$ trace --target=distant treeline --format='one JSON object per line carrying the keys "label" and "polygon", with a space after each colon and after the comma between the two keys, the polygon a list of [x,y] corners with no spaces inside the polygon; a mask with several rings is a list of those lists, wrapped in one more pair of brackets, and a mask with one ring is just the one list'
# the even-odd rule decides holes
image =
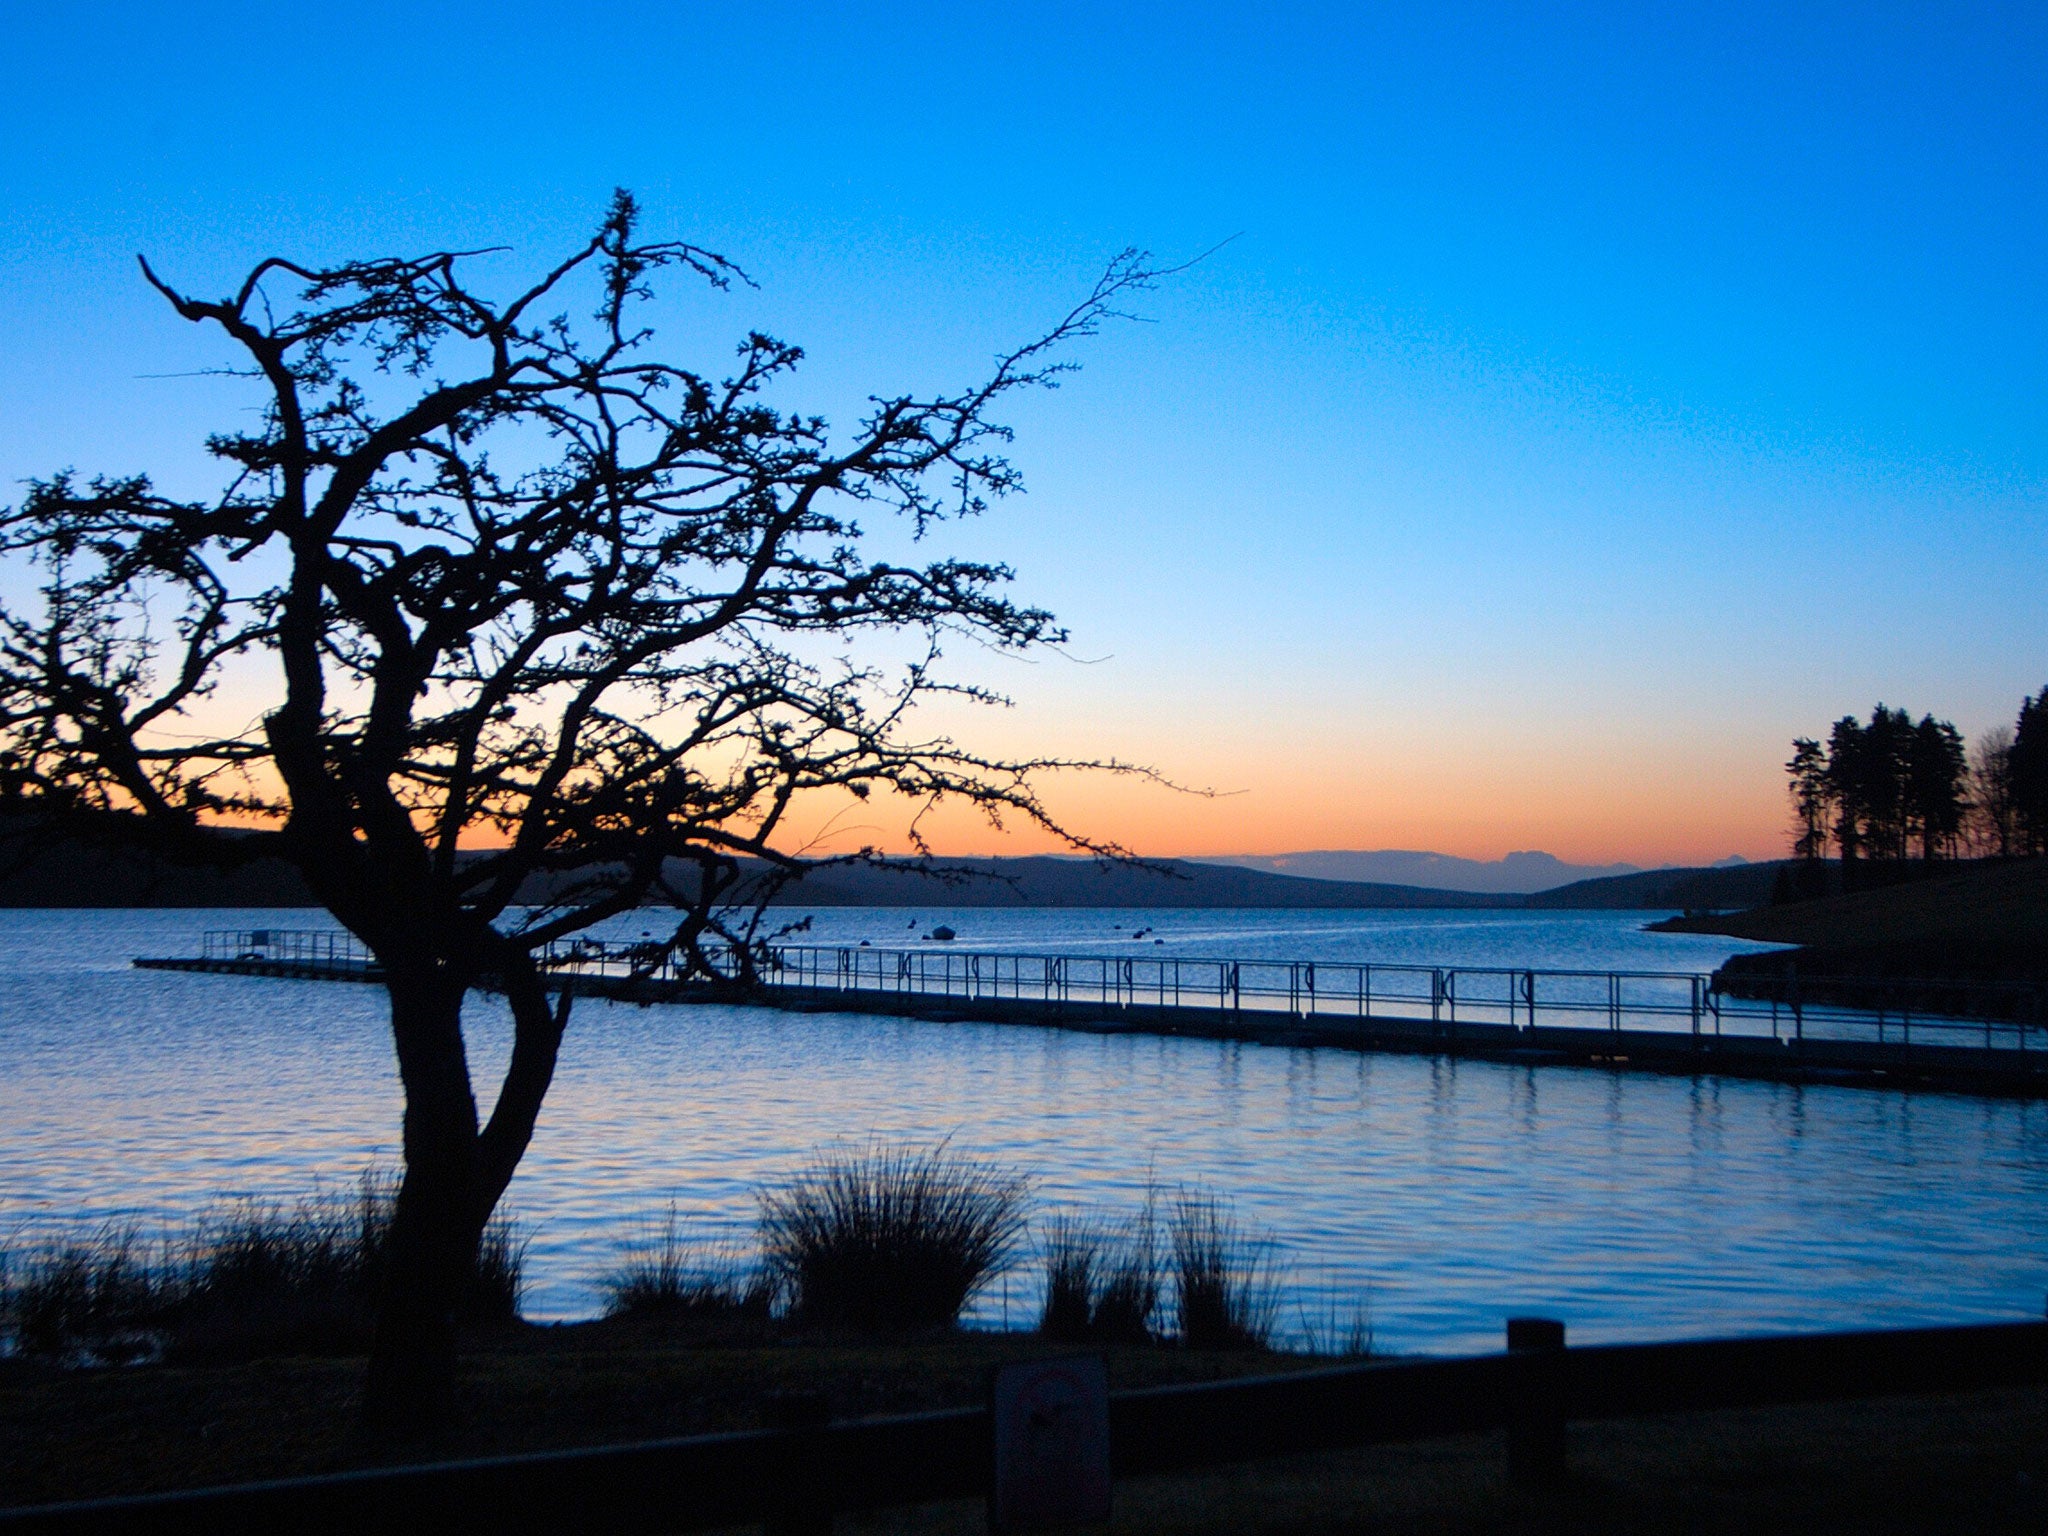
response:
{"label": "distant treeline", "polygon": [[1823,864],[1831,849],[1841,860],[1841,885],[1851,889],[1899,877],[1907,865],[1965,856],[2004,858],[2048,854],[2048,687],[2022,701],[2014,727],[1988,730],[1970,750],[1951,722],[1878,704],[1866,723],[1849,714],[1834,723],[1826,742],[1796,737],[1787,767],[1794,817],[1793,853],[1800,866],[1787,874],[1788,882],[1821,893]]}

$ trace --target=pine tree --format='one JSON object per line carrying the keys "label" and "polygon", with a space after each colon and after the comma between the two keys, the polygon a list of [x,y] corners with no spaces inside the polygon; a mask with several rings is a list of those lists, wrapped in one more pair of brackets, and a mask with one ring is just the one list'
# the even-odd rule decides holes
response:
{"label": "pine tree", "polygon": [[2008,782],[2017,835],[2018,851],[2031,855],[2048,854],[2048,685],[2039,694],[2025,698],[2020,709],[2008,755]]}

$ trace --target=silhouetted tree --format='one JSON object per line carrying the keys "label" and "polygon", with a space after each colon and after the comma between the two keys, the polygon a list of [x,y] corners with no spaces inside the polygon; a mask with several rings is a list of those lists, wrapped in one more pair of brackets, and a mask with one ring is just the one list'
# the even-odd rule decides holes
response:
{"label": "silhouetted tree", "polygon": [[[0,615],[0,749],[40,814],[72,826],[131,828],[171,857],[223,866],[275,854],[382,963],[404,1100],[404,1174],[366,1396],[365,1425],[385,1435],[432,1427],[451,1403],[454,1301],[484,1225],[531,1139],[569,1015],[543,984],[542,947],[648,901],[678,905],[673,953],[702,969],[712,940],[754,940],[759,914],[733,913],[748,857],[788,873],[806,862],[786,846],[789,808],[809,793],[893,791],[925,803],[953,797],[1057,831],[1033,785],[1057,760],[994,761],[915,729],[914,706],[944,685],[933,667],[946,632],[1013,649],[1060,638],[1052,616],[1004,597],[1008,568],[972,560],[881,558],[854,514],[898,514],[913,541],[1019,486],[991,409],[1013,390],[1057,383],[1062,345],[1090,335],[1155,274],[1128,252],[1064,320],[959,393],[878,397],[850,436],[771,402],[802,354],[765,334],[747,335],[724,377],[658,358],[634,315],[656,274],[679,269],[722,287],[742,275],[723,257],[687,244],[643,240],[632,200],[621,192],[594,237],[520,292],[492,300],[470,282],[470,252],[316,267],[265,259],[228,298],[197,299],[142,268],[177,314],[232,341],[264,400],[259,423],[209,440],[229,474],[218,496],[185,500],[142,477],[42,480],[0,522],[0,549],[40,567],[40,594]],[[465,994],[486,976],[507,995],[515,1040],[487,1118],[478,1109],[461,1029]],[[848,647],[866,632],[907,630],[924,638],[900,676],[857,663]],[[539,909],[521,904],[539,876],[550,893]]]}
{"label": "silhouetted tree", "polygon": [[1966,826],[1972,849],[1982,856],[2009,857],[2019,849],[2019,839],[2011,791],[2010,772],[2011,730],[1998,726],[1980,736],[1971,755]]}
{"label": "silhouetted tree", "polygon": [[1836,844],[1843,862],[1845,883],[1853,879],[1853,867],[1865,850],[1864,832],[1868,819],[1866,801],[1868,748],[1863,727],[1853,715],[1840,718],[1831,729],[1828,746],[1826,777],[1829,801],[1834,811]]}
{"label": "silhouetted tree", "polygon": [[2020,851],[2033,856],[2048,853],[2048,686],[2037,695],[2027,697],[2021,705],[2008,754],[2009,789]]}
{"label": "silhouetted tree", "polygon": [[1819,742],[1810,738],[1795,738],[1793,757],[1786,763],[1794,814],[1794,857],[1806,861],[1817,861],[1825,857],[1829,835],[1829,817],[1832,803],[1826,753]]}
{"label": "silhouetted tree", "polygon": [[1953,725],[1925,714],[1914,728],[1908,751],[1907,792],[1908,830],[1919,833],[1923,861],[1954,854],[1963,829],[1968,761],[1963,739]]}
{"label": "silhouetted tree", "polygon": [[1896,862],[1907,858],[1913,823],[1911,800],[1911,757],[1914,729],[1908,711],[1889,709],[1879,703],[1864,728],[1860,759],[1860,784],[1864,822],[1864,843],[1872,858]]}

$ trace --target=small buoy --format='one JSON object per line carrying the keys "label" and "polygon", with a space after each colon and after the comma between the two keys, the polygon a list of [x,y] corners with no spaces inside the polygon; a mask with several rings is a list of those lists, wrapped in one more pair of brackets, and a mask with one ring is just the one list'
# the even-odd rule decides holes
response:
{"label": "small buoy", "polygon": [[950,942],[956,938],[956,932],[948,926],[940,925],[933,929],[930,937],[934,940],[942,942]]}
{"label": "small buoy", "polygon": [[859,942],[858,947],[871,947],[871,941],[864,939]]}

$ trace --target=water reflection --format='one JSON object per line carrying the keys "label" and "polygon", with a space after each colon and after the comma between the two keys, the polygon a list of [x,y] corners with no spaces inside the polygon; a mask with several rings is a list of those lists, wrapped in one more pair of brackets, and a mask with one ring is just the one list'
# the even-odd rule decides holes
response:
{"label": "water reflection", "polygon": [[[1036,1173],[1043,1203],[1134,1210],[1151,1180],[1198,1182],[1233,1194],[1246,1218],[1274,1230],[1295,1265],[1295,1319],[1333,1298],[1371,1297],[1378,1340],[1394,1349],[1491,1347],[1508,1310],[1553,1310],[1586,1340],[2037,1315],[2048,1276],[2048,1105],[1343,1054],[1254,1045],[716,1008],[636,1008],[579,1004],[556,1090],[510,1198],[534,1232],[532,1312],[549,1317],[589,1312],[594,1272],[670,1200],[706,1230],[745,1231],[755,1188],[831,1141],[947,1136]],[[400,1108],[379,992],[362,987],[134,972],[128,955],[184,948],[206,914],[0,914],[0,1229],[28,1234],[83,1212],[178,1221],[225,1193],[293,1194],[395,1156]],[[502,1067],[508,1033],[500,1009],[478,1003],[472,1052],[481,1076]],[[1029,1313],[1028,1274],[984,1302],[985,1320]],[[1574,944],[1594,930],[1574,914]]]}

